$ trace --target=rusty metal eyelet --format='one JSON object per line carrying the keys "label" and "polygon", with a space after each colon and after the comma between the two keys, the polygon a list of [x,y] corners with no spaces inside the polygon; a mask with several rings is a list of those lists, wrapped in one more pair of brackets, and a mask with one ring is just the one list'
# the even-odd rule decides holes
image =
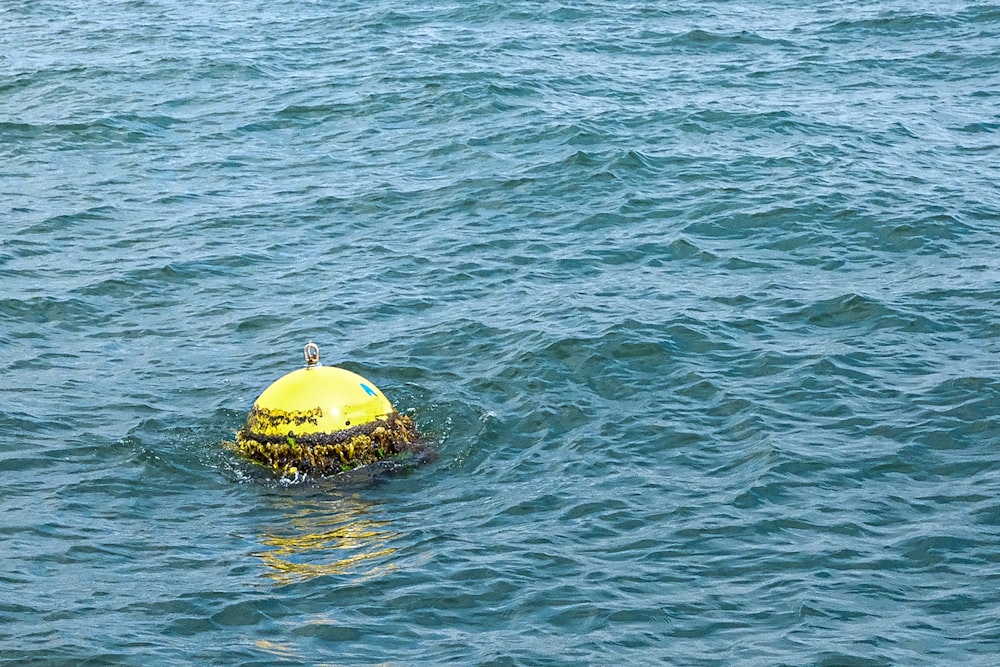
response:
{"label": "rusty metal eyelet", "polygon": [[315,366],[319,364],[319,349],[317,345],[311,341],[304,346],[304,354],[307,367]]}

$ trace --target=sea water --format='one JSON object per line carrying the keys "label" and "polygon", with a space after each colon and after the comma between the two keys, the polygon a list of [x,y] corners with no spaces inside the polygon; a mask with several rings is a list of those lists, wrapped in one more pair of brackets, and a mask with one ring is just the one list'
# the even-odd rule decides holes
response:
{"label": "sea water", "polygon": [[[997,665],[1000,643],[1000,10],[990,3],[712,2],[406,2],[98,0],[3,0],[0,16],[0,663],[61,665]],[[438,457],[423,466],[376,467],[325,479],[276,479],[225,449],[258,394],[274,379],[303,365],[302,345],[318,343],[324,360],[365,375],[416,421]]]}

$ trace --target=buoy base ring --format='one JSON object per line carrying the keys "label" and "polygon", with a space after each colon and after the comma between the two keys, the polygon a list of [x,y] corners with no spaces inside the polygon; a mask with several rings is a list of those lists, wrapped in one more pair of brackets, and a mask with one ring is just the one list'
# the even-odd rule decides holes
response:
{"label": "buoy base ring", "polygon": [[247,459],[285,476],[293,476],[297,474],[328,475],[376,462],[411,449],[418,436],[416,426],[410,417],[394,412],[384,418],[330,434],[316,433],[296,435],[292,432],[282,437],[257,435],[243,428],[236,435],[235,449]]}

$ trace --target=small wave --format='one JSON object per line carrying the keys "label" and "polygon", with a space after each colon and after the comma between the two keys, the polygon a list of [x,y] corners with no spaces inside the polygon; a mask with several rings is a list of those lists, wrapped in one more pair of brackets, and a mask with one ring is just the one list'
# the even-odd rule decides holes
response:
{"label": "small wave", "polygon": [[732,111],[720,109],[702,109],[688,114],[678,126],[684,131],[706,134],[732,128],[756,128],[782,134],[800,133],[807,135],[819,134],[825,129],[814,121],[787,110],[755,111]]}
{"label": "small wave", "polygon": [[841,20],[834,23],[821,30],[819,34],[842,35],[847,36],[858,33],[883,37],[888,35],[897,36],[909,35],[919,32],[945,32],[962,23],[955,18],[939,14],[919,13],[911,13],[899,11],[890,11],[878,16],[864,17],[851,20]]}
{"label": "small wave", "polygon": [[916,333],[931,333],[942,330],[942,325],[925,316],[892,307],[874,298],[852,293],[848,293],[840,296],[815,302],[795,312],[784,315],[780,320],[786,322],[805,322],[811,325],[823,328],[853,328],[860,331],[890,328]]}
{"label": "small wave", "polygon": [[973,4],[958,14],[957,18],[962,22],[974,25],[981,25],[988,29],[995,30],[996,26],[1000,23],[1000,7],[993,3],[987,4]]}
{"label": "small wave", "polygon": [[686,48],[692,50],[707,49],[717,51],[731,51],[750,46],[793,46],[792,42],[785,39],[770,38],[751,31],[742,31],[734,33],[724,33],[695,29],[671,38],[669,44],[674,47]]}
{"label": "small wave", "polygon": [[93,145],[108,146],[128,146],[143,142],[161,135],[165,129],[169,128],[179,121],[169,116],[138,116],[131,113],[83,121],[38,123],[10,122],[0,122],[0,136],[4,142],[40,142],[66,147],[80,148]]}
{"label": "small wave", "polygon": [[53,324],[63,330],[78,331],[97,326],[106,319],[106,315],[97,307],[81,299],[40,296],[24,298],[0,298],[0,316],[13,322],[40,324]]}
{"label": "small wave", "polygon": [[982,121],[967,124],[962,126],[953,128],[956,131],[971,134],[977,134],[981,133],[994,134],[1000,129],[1000,122],[990,122]]}

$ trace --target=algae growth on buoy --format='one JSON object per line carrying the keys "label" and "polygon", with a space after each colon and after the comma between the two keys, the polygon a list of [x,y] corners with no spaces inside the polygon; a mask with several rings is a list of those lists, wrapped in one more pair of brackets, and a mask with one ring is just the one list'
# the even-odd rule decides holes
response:
{"label": "algae growth on buoy", "polygon": [[378,461],[410,449],[418,435],[413,419],[397,412],[390,402],[375,385],[363,377],[345,369],[319,364],[319,347],[311,342],[305,346],[306,367],[289,373],[275,381],[262,392],[253,405],[244,426],[236,435],[236,450],[248,459],[284,475],[307,474],[321,475],[339,472]]}

